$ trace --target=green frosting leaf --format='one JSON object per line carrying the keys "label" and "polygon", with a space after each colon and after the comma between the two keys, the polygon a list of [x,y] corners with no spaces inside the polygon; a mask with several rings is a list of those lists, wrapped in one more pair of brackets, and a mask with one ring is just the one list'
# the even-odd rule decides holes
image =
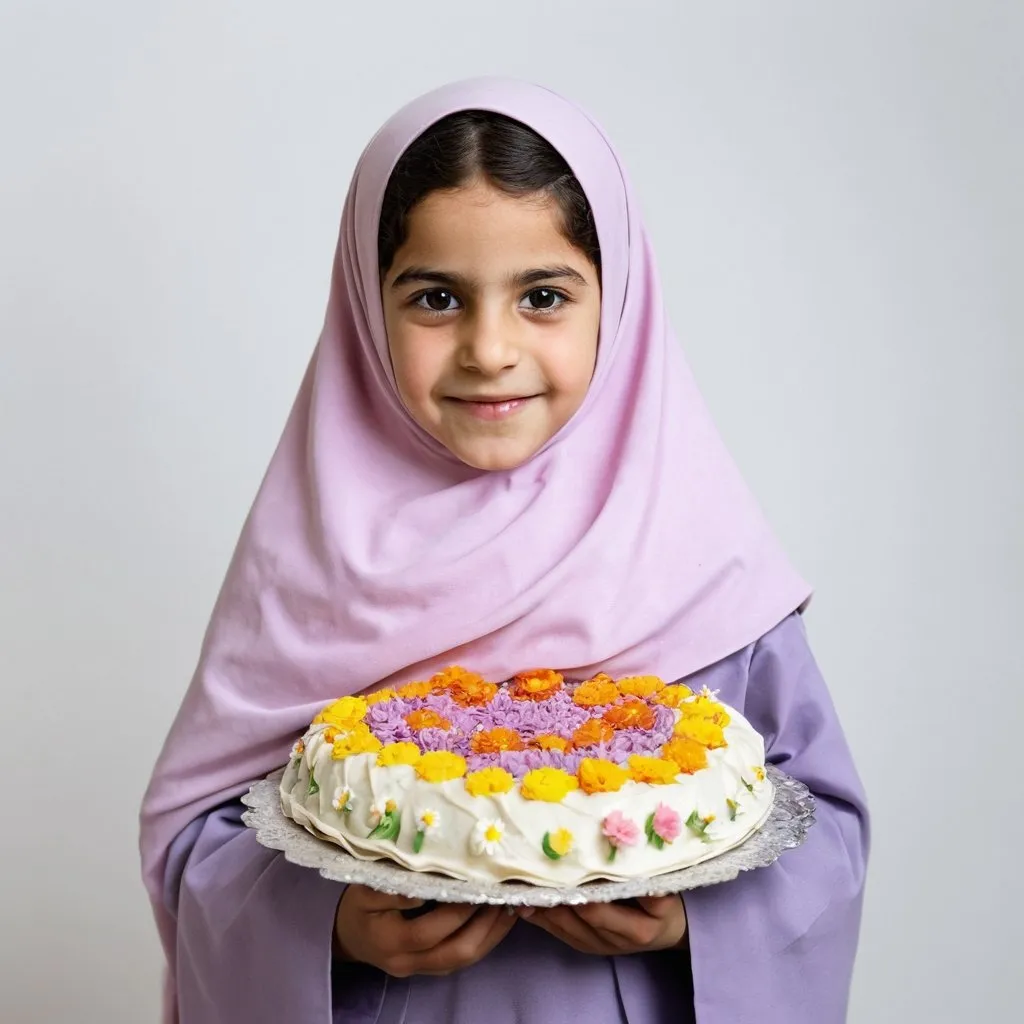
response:
{"label": "green frosting leaf", "polygon": [[649,843],[659,850],[663,849],[665,844],[663,839],[654,831],[654,812],[648,816],[645,822],[645,832]]}
{"label": "green frosting leaf", "polygon": [[741,781],[749,793],[754,793],[754,788],[752,784],[741,778]]}
{"label": "green frosting leaf", "polygon": [[610,851],[607,860],[610,863],[614,861],[616,856],[618,847],[614,844],[610,844]]}
{"label": "green frosting leaf", "polygon": [[307,795],[314,795],[319,793],[320,789],[319,785],[315,779],[314,775],[311,770],[309,781],[309,785],[307,791]]}
{"label": "green frosting leaf", "polygon": [[412,849],[413,847],[413,852],[417,854],[421,852],[425,836],[425,831],[421,829],[416,832],[413,842]]}
{"label": "green frosting leaf", "polygon": [[685,823],[688,828],[704,842],[709,842],[710,838],[706,834],[709,823],[702,818],[695,809],[687,819]]}
{"label": "green frosting leaf", "polygon": [[396,841],[399,835],[401,822],[400,817],[397,811],[389,811],[384,814],[376,827],[369,833],[368,838]]}

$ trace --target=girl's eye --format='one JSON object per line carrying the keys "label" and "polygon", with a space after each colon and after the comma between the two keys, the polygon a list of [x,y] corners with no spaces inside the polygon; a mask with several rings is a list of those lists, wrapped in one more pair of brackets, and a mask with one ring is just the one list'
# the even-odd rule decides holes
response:
{"label": "girl's eye", "polygon": [[524,302],[529,302],[528,308],[535,311],[549,311],[557,308],[565,302],[567,298],[561,293],[551,288],[540,288],[531,290],[524,298]]}
{"label": "girl's eye", "polygon": [[458,301],[452,292],[442,289],[431,289],[418,296],[415,300],[415,304],[432,312],[448,312],[458,307]]}

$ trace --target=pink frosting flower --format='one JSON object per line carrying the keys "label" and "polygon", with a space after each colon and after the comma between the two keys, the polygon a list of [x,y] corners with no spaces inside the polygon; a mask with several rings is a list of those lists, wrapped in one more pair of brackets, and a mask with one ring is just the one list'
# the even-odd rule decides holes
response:
{"label": "pink frosting flower", "polygon": [[633,846],[640,840],[640,827],[624,816],[621,811],[616,810],[609,813],[605,818],[602,824],[603,834],[613,847],[620,847]]}
{"label": "pink frosting flower", "polygon": [[681,835],[682,821],[678,813],[663,803],[659,803],[653,815],[653,832],[665,842],[670,843]]}

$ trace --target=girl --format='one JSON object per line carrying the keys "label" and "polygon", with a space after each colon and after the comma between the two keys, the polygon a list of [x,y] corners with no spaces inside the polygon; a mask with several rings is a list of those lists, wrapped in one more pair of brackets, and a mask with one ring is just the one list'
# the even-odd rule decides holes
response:
{"label": "girl", "polygon": [[[324,329],[287,426],[246,525],[209,627],[198,669],[156,767],[142,810],[143,868],[168,958],[167,1021],[259,1024],[557,1022],[828,1024],[843,1021],[859,922],[867,840],[863,795],[830,700],[807,645],[800,610],[810,595],[777,546],[709,421],[665,316],[652,254],[621,166],[601,130],[577,108],[542,88],[500,79],[442,87],[401,110],[373,138],[358,164],[345,207]],[[651,673],[716,689],[765,735],[769,759],[808,784],[818,798],[817,823],[803,847],[728,884],[631,904],[522,912],[448,905],[414,917],[415,902],[335,883],[260,846],[240,822],[239,794],[285,760],[291,743],[324,704],[339,695],[423,678],[456,661],[499,681],[529,664],[555,667],[570,677]]]}

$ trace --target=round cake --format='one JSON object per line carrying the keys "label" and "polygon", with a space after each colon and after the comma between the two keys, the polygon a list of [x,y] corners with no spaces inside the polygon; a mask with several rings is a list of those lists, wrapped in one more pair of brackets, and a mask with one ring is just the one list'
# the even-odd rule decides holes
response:
{"label": "round cake", "polygon": [[283,812],[313,833],[364,859],[389,858],[408,868],[488,883],[518,879],[539,885],[568,886],[591,880],[647,877],[689,866],[737,846],[765,820],[774,795],[765,773],[763,739],[738,712],[718,701],[707,688],[697,693],[649,675],[615,680],[604,675],[572,684],[550,669],[525,672],[500,685],[455,666],[429,680],[337,700],[322,710],[295,745],[279,787]]}

